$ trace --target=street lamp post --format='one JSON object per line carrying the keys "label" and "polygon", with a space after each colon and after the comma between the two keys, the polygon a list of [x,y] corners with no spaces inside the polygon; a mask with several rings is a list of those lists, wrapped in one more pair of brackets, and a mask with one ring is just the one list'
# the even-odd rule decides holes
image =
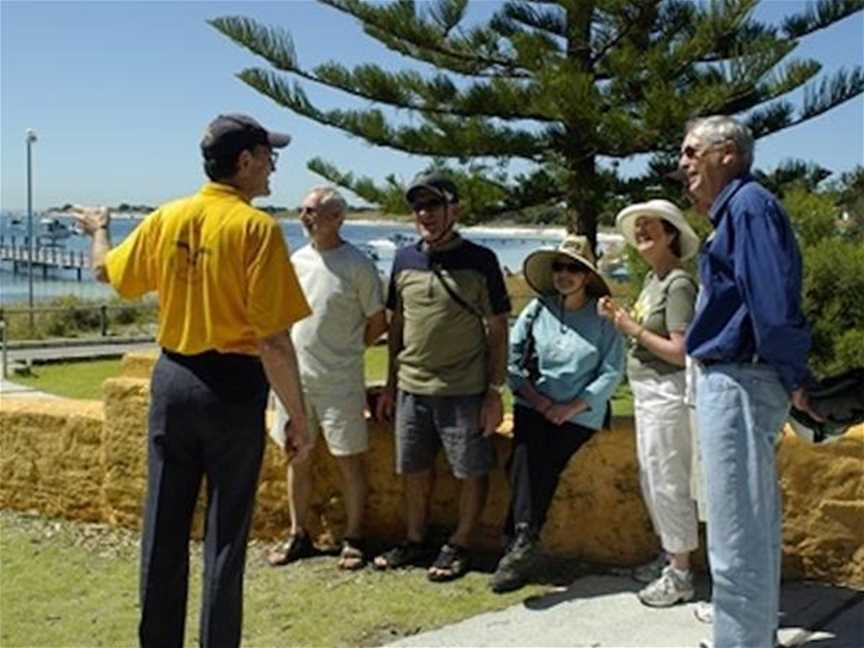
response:
{"label": "street lamp post", "polygon": [[34,129],[27,129],[26,134],[27,156],[27,194],[28,216],[28,297],[29,315],[30,335],[33,336],[35,332],[33,281],[34,238],[32,202],[32,144],[38,140]]}

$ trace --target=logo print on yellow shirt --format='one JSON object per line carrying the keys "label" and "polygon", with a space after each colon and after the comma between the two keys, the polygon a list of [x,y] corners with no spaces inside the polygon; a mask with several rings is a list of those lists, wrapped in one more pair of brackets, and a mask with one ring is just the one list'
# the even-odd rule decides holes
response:
{"label": "logo print on yellow shirt", "polygon": [[176,243],[176,248],[173,260],[173,265],[178,279],[191,283],[200,281],[203,275],[203,262],[205,257],[210,254],[210,250],[205,247],[194,248],[184,241],[178,240]]}

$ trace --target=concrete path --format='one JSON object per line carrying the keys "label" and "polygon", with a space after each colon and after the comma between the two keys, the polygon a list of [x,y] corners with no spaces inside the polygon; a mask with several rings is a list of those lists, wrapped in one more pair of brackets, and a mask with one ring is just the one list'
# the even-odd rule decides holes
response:
{"label": "concrete path", "polygon": [[90,359],[119,357],[129,352],[152,350],[158,348],[153,339],[145,339],[103,340],[96,340],[35,343],[24,345],[11,345],[7,350],[7,356],[9,364],[27,362],[55,362],[70,359]]}
{"label": "concrete path", "polygon": [[[405,638],[391,645],[421,647],[478,647],[482,646],[612,648],[697,648],[701,639],[711,638],[711,626],[698,621],[693,614],[696,604],[681,605],[666,609],[652,609],[641,605],[635,595],[639,585],[626,576],[590,575],[579,579],[570,586],[539,597],[528,598],[522,604],[497,612],[484,614],[451,626]],[[780,641],[786,646],[809,646],[821,648],[864,648],[864,592],[796,581],[783,586]],[[707,586],[699,583],[703,600]]]}
{"label": "concrete path", "polygon": [[56,398],[58,397],[35,389],[31,387],[19,384],[0,378],[0,399],[13,398]]}

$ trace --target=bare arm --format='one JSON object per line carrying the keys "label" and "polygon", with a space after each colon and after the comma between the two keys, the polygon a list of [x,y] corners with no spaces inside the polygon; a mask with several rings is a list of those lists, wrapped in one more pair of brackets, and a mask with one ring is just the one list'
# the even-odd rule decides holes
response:
{"label": "bare arm", "polygon": [[91,265],[95,279],[103,283],[108,283],[109,279],[105,265],[106,257],[111,248],[109,228],[110,224],[110,210],[106,207],[85,207],[75,205],[73,211],[77,222],[86,235],[91,236]]}
{"label": "bare arm", "polygon": [[397,383],[398,365],[398,356],[404,345],[403,340],[403,329],[404,323],[401,311],[398,309],[392,313],[388,334],[388,360],[387,387],[395,389]]}
{"label": "bare arm", "polygon": [[403,317],[400,309],[402,305],[397,305],[397,309],[392,313],[388,332],[388,360],[387,383],[378,400],[376,408],[376,417],[380,420],[389,420],[392,416],[394,408],[398,373],[398,355],[403,347]]}
{"label": "bare arm", "polygon": [[[486,320],[487,333],[486,337],[487,373],[488,384],[497,386],[505,384],[506,376],[508,340],[508,324],[507,313],[490,316]],[[500,390],[489,388],[486,393],[482,407],[480,423],[485,435],[491,435],[496,431],[503,418],[503,405]]]}
{"label": "bare arm", "polygon": [[371,346],[387,331],[388,325],[386,315],[386,309],[382,310],[374,314],[367,319],[364,335],[364,342],[366,346]]}
{"label": "bare arm", "polygon": [[[289,331],[283,331],[258,341],[258,348],[264,369],[271,386],[289,414],[290,419],[286,431],[286,438],[296,452],[298,457],[306,455],[311,448],[307,436],[307,424],[296,355]],[[286,449],[290,445],[286,442]]]}
{"label": "bare arm", "polygon": [[677,366],[684,367],[686,354],[685,335],[683,331],[671,332],[669,338],[660,335],[647,330],[630,316],[625,309],[619,306],[609,297],[603,297],[598,303],[598,313],[610,320],[619,331],[631,337],[640,345],[662,360]]}
{"label": "bare arm", "polygon": [[486,319],[487,331],[487,373],[489,384],[500,385],[506,381],[507,369],[508,325],[508,319],[507,314],[492,315]]}

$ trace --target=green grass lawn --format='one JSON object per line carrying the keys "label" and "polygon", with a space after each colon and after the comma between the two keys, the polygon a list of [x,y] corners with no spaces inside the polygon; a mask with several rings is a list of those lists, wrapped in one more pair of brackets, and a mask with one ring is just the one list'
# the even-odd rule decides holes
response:
{"label": "green grass lawn", "polygon": [[[55,364],[35,365],[30,376],[15,376],[11,378],[14,382],[27,385],[46,392],[69,398],[98,400],[102,398],[102,383],[108,378],[120,375],[120,360],[98,360]],[[368,349],[366,353],[366,382],[380,382],[386,380],[387,358],[387,345],[380,345]],[[627,384],[622,384],[613,398],[613,414],[620,416],[628,416],[633,414],[632,395]],[[512,396],[507,390],[504,395],[505,411],[512,411]]]}
{"label": "green grass lawn", "polygon": [[[503,608],[548,590],[548,586],[534,585],[504,596],[492,594],[487,587],[488,574],[473,571],[454,583],[432,584],[425,577],[425,570],[418,568],[382,573],[368,567],[355,573],[338,570],[334,556],[321,556],[276,569],[264,565],[265,544],[250,544],[246,575],[243,646],[250,647],[299,646],[372,646],[455,622],[486,611]],[[108,646],[137,646],[138,598],[137,591],[137,534],[104,526],[49,520],[3,510],[0,514],[0,610],[0,645],[7,647]],[[185,645],[197,645],[197,616],[200,597],[200,543],[192,544],[191,582]]]}
{"label": "green grass lawn", "polygon": [[98,400],[102,398],[102,384],[106,379],[119,375],[121,364],[119,359],[80,361],[64,363],[33,365],[31,375],[14,375],[9,377],[13,382],[29,386],[42,391],[69,398]]}

